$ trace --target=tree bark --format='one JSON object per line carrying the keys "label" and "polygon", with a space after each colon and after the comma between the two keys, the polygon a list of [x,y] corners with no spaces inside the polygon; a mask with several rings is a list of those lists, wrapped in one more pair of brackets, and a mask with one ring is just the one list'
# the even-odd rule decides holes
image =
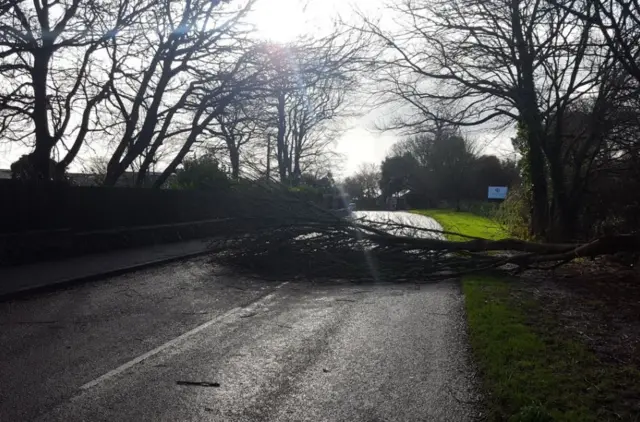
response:
{"label": "tree bark", "polygon": [[287,177],[287,161],[286,156],[288,152],[286,147],[285,140],[286,124],[285,117],[285,94],[283,90],[278,93],[278,103],[277,107],[278,113],[278,130],[276,143],[278,164],[280,181],[285,184]]}
{"label": "tree bark", "polygon": [[[548,158],[549,168],[549,174],[552,188],[551,197],[551,206],[549,220],[549,227],[547,233],[547,239],[550,241],[563,241],[570,240],[573,235],[572,230],[572,220],[576,217],[571,215],[567,199],[563,164],[557,155]],[[556,150],[555,153],[560,153]]]}
{"label": "tree bark", "polygon": [[50,168],[50,163],[51,153],[53,146],[53,138],[50,133],[49,129],[47,87],[48,70],[52,52],[48,47],[40,47],[34,54],[34,64],[32,74],[34,97],[33,119],[35,128],[35,147],[33,152],[30,156],[30,165],[34,173],[32,176],[39,180],[47,181],[51,179]]}
{"label": "tree bark", "polygon": [[231,164],[232,172],[232,177],[234,180],[238,180],[239,176],[239,164],[240,166],[239,152],[238,148],[235,146],[230,146],[229,144],[229,155]]}
{"label": "tree bark", "polygon": [[511,21],[518,58],[515,63],[519,68],[520,77],[516,102],[519,110],[521,121],[527,129],[527,154],[526,158],[529,167],[531,187],[531,221],[530,232],[534,237],[545,238],[549,220],[548,199],[548,192],[543,149],[545,141],[541,118],[538,107],[534,70],[534,57],[535,53],[530,43],[530,34],[523,33],[522,20],[520,13],[520,0],[512,0],[511,7]]}
{"label": "tree bark", "polygon": [[545,238],[549,220],[548,193],[544,159],[541,150],[536,144],[530,142],[527,158],[529,166],[531,185],[531,217],[530,234],[539,238]]}

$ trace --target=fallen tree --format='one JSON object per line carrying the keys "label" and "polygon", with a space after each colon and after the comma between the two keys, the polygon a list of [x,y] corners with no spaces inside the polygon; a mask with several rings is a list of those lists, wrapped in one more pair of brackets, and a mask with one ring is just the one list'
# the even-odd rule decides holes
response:
{"label": "fallen tree", "polygon": [[[216,262],[265,277],[314,278],[326,278],[356,280],[429,282],[480,271],[495,270],[515,273],[534,268],[553,268],[578,258],[593,258],[597,256],[640,250],[640,235],[634,234],[603,237],[586,243],[566,244],[537,243],[515,239],[489,240],[431,228],[421,227],[388,214],[386,218],[343,217],[334,212],[300,200],[280,186],[255,184],[239,193],[233,210],[234,216],[221,227],[222,237],[212,245]],[[466,239],[462,241],[446,241],[447,235],[455,235]]]}

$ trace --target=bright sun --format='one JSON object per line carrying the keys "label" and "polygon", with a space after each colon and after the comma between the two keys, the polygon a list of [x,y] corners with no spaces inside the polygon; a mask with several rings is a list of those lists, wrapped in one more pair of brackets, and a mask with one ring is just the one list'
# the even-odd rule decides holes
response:
{"label": "bright sun", "polygon": [[252,15],[253,22],[257,28],[259,37],[265,39],[280,43],[285,43],[293,40],[297,37],[303,35],[320,35],[330,31],[333,26],[335,18],[339,15],[343,18],[358,17],[354,13],[355,9],[364,12],[368,11],[377,12],[385,0],[257,0],[253,8]]}
{"label": "bright sun", "polygon": [[303,34],[308,28],[309,20],[309,14],[305,13],[305,6],[309,0],[258,0],[252,13],[254,22],[258,30],[258,35],[262,38],[277,42],[288,42]]}

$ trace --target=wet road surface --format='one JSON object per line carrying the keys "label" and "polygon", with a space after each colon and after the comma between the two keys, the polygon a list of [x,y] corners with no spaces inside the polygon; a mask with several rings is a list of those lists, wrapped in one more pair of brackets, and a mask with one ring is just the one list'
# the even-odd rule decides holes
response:
{"label": "wet road surface", "polygon": [[462,298],[457,284],[405,285],[295,282],[269,282],[239,278],[212,266],[205,257],[29,298],[0,303],[0,421],[464,421],[479,418],[478,396],[466,342]]}

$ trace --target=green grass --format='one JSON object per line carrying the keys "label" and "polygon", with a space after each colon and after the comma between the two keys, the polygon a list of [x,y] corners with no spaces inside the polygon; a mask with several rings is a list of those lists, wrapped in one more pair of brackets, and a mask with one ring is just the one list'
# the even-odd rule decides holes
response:
{"label": "green grass", "polygon": [[513,293],[513,282],[484,276],[466,277],[463,284],[470,340],[478,366],[482,374],[487,400],[489,420],[525,422],[550,421],[640,421],[636,399],[640,393],[640,373],[636,368],[628,366],[604,364],[581,343],[568,336],[552,317],[546,315],[540,304],[533,300],[515,300]]}
{"label": "green grass", "polygon": [[463,284],[471,345],[484,381],[490,420],[529,421],[585,421],[598,420],[590,409],[590,401],[584,393],[588,389],[581,366],[594,359],[580,344],[569,341],[549,341],[527,325],[523,312],[510,303],[510,289],[509,282],[487,277],[468,277]]}
{"label": "green grass", "polygon": [[[516,294],[515,281],[483,275],[474,275],[463,278],[463,288],[470,340],[475,359],[482,376],[489,420],[518,422],[640,420],[619,397],[625,393],[637,398],[639,373],[635,368],[604,365],[582,344],[569,338],[552,318],[546,315],[540,304],[528,297]],[[470,214],[444,210],[422,210],[414,212],[435,218],[445,230],[490,239],[504,238],[508,235],[499,225],[486,218]]]}
{"label": "green grass", "polygon": [[[491,219],[464,212],[458,212],[451,210],[413,210],[414,213],[431,217],[438,221],[445,231],[454,232],[471,236],[495,240],[509,237],[509,233],[500,225]],[[449,240],[463,240],[458,236],[451,236]]]}

